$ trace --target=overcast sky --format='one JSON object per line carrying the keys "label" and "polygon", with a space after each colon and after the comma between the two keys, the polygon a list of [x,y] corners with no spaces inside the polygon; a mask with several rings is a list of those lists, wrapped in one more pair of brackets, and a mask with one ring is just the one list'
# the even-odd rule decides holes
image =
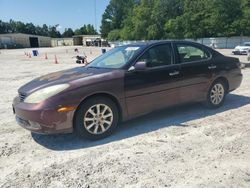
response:
{"label": "overcast sky", "polygon": [[100,27],[101,22],[101,18],[104,11],[110,0],[0,0],[0,20],[7,21],[11,19],[16,20],[14,21],[31,22],[37,25],[43,25],[41,24],[54,25],[59,24],[58,29],[63,33],[64,29],[69,27],[75,29],[80,27],[84,24],[93,24],[95,27],[95,1],[96,3],[96,24],[98,32]]}

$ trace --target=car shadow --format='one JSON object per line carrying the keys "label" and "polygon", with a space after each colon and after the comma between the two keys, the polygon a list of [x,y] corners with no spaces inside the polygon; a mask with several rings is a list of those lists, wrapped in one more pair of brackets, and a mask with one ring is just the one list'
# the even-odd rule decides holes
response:
{"label": "car shadow", "polygon": [[146,115],[139,118],[134,119],[121,124],[120,125],[115,133],[109,137],[101,140],[95,141],[90,141],[79,137],[73,133],[72,134],[56,135],[39,135],[31,132],[31,134],[34,140],[39,144],[49,149],[54,150],[74,150],[103,145],[108,143],[125,139],[129,138],[154,131],[171,126],[186,127],[185,123],[192,120],[195,120],[210,116],[229,110],[236,109],[243,106],[250,104],[250,97],[233,94],[229,94],[227,97],[223,106],[217,109],[208,109],[199,103],[180,106],[163,110]]}

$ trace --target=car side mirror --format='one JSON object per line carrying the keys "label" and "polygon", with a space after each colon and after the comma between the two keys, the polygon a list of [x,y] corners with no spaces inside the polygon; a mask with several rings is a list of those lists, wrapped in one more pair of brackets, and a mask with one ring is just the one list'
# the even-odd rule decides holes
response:
{"label": "car side mirror", "polygon": [[143,71],[147,69],[147,63],[143,61],[138,61],[140,62],[136,62],[134,66],[134,70],[139,71]]}

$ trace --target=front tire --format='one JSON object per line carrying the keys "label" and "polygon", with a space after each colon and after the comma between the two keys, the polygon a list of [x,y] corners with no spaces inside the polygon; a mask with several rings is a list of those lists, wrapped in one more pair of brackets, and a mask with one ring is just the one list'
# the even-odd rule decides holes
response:
{"label": "front tire", "polygon": [[119,116],[118,109],[116,105],[111,99],[104,97],[95,97],[88,99],[86,102],[82,103],[76,113],[75,119],[74,126],[76,132],[79,136],[84,137],[91,140],[96,140],[104,138],[108,136],[113,133],[113,132],[117,126],[119,120]]}
{"label": "front tire", "polygon": [[207,96],[207,100],[206,103],[209,108],[218,108],[222,106],[224,102],[226,94],[226,87],[224,82],[220,80],[216,81],[210,86]]}

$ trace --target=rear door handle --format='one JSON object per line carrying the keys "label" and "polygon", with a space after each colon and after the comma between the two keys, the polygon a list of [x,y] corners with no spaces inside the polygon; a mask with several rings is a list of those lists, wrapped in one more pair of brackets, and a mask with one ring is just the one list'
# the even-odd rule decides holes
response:
{"label": "rear door handle", "polygon": [[212,66],[208,66],[208,69],[212,70],[210,69],[216,69],[218,67],[215,65],[210,65]]}
{"label": "rear door handle", "polygon": [[175,72],[170,72],[169,74],[170,76],[174,76],[179,74],[179,71],[173,71]]}

